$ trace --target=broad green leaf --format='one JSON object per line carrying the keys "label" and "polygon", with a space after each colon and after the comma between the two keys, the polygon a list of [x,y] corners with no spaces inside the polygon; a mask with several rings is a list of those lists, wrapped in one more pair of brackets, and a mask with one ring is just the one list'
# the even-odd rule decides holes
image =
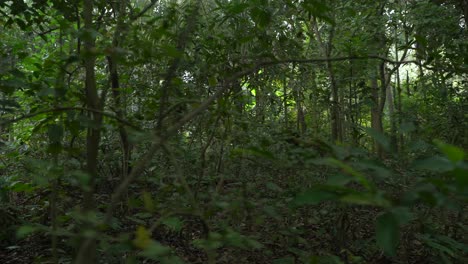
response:
{"label": "broad green leaf", "polygon": [[343,174],[336,174],[331,176],[330,176],[327,181],[327,184],[332,185],[343,186],[353,180],[353,178]]}
{"label": "broad green leaf", "polygon": [[468,169],[462,168],[456,168],[453,172],[454,175],[457,183],[459,187],[463,188],[462,189],[467,187],[468,185]]}
{"label": "broad green leaf", "polygon": [[138,226],[136,232],[136,236],[133,242],[134,245],[139,248],[144,249],[148,248],[152,242],[150,233],[146,228],[142,226]]}
{"label": "broad green leaf", "polygon": [[32,192],[35,188],[29,183],[25,183],[17,181],[15,182],[14,182],[10,185],[9,189],[15,192]]}
{"label": "broad green leaf", "polygon": [[216,77],[214,76],[212,76],[208,78],[208,82],[210,86],[215,86],[218,82]]}
{"label": "broad green leaf", "polygon": [[229,12],[233,15],[239,14],[245,11],[249,6],[249,4],[245,3],[233,3],[229,8]]}
{"label": "broad green leaf", "polygon": [[340,201],[352,204],[365,205],[378,205],[375,199],[374,195],[366,193],[351,193],[353,194],[348,194],[341,197],[340,200]]}
{"label": "broad green leaf", "polygon": [[437,172],[445,172],[450,171],[454,169],[454,166],[447,158],[439,156],[435,156],[422,160],[416,161],[413,163],[413,167],[417,169],[422,169]]}
{"label": "broad green leaf", "polygon": [[154,201],[151,195],[152,194],[144,190],[142,197],[144,206],[147,211],[152,212],[153,212],[155,208]]}
{"label": "broad green leaf", "polygon": [[445,155],[451,162],[456,163],[463,160],[465,156],[465,154],[463,150],[462,149],[452,145],[441,142],[443,141],[435,140],[435,143],[441,152],[445,154]]}
{"label": "broad green leaf", "polygon": [[150,241],[141,254],[142,255],[148,258],[155,260],[162,260],[163,257],[167,257],[171,253],[171,249],[170,248],[165,246],[158,242],[151,240]]}
{"label": "broad green leaf", "polygon": [[255,22],[258,27],[263,28],[267,26],[270,23],[271,19],[271,15],[269,11],[263,8],[258,7],[254,7],[253,9],[252,7],[251,14],[252,20]]}
{"label": "broad green leaf", "polygon": [[182,57],[183,54],[174,46],[170,45],[164,45],[161,47],[164,54],[170,57],[178,58]]}
{"label": "broad green leaf", "polygon": [[165,218],[160,222],[171,229],[175,231],[180,231],[182,228],[184,224],[179,218],[175,217],[167,217],[169,218]]}
{"label": "broad green leaf", "polygon": [[376,237],[377,245],[380,246],[387,255],[394,256],[396,253],[396,249],[398,245],[399,235],[399,222],[392,213],[386,212],[378,217],[377,220],[376,233]]}
{"label": "broad green leaf", "polygon": [[29,235],[35,232],[40,230],[40,228],[36,226],[30,225],[24,225],[20,227],[19,227],[16,232],[16,236],[20,239],[24,238]]}
{"label": "broad green leaf", "polygon": [[374,189],[374,187],[372,183],[368,181],[364,175],[347,164],[343,162],[333,158],[327,158],[329,159],[325,159],[326,163],[329,165],[335,166],[340,168],[346,173],[353,177],[363,186],[367,189],[370,190]]}
{"label": "broad green leaf", "polygon": [[271,182],[267,182],[266,185],[266,187],[270,190],[277,192],[281,192],[284,190],[276,184]]}

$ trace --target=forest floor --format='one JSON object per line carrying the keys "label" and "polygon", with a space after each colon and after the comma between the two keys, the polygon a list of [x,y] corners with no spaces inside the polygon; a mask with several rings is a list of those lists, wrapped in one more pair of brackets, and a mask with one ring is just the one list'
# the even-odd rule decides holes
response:
{"label": "forest floor", "polygon": [[[222,247],[216,250],[214,258],[216,263],[260,263],[379,263],[438,263],[434,258],[434,253],[425,246],[424,237],[420,235],[422,229],[435,228],[441,233],[451,233],[463,240],[463,234],[460,230],[458,223],[467,219],[460,219],[460,215],[449,213],[445,213],[425,207],[413,208],[416,213],[435,224],[431,227],[419,220],[413,221],[401,230],[397,255],[391,258],[384,255],[376,245],[375,238],[375,226],[376,220],[382,209],[370,206],[335,204],[337,203],[325,202],[318,205],[297,209],[292,215],[290,212],[280,213],[278,217],[264,218],[261,223],[253,225],[246,218],[233,227],[238,232],[246,236],[254,238],[264,246],[258,249],[253,249],[238,247]],[[176,255],[188,263],[208,263],[208,257],[206,253],[191,242],[204,236],[204,226],[195,218],[186,217],[182,231],[176,232],[165,228],[158,228],[152,231],[153,239],[168,247],[172,248]],[[0,263],[10,264],[17,263],[53,263],[51,256],[51,239],[44,235],[35,234],[21,240],[17,240],[12,246],[0,249]],[[58,251],[60,263],[71,263],[73,248],[69,247]],[[125,229],[118,232],[134,232],[139,224],[129,218],[123,217],[121,224]],[[123,257],[107,256],[105,253],[101,263],[122,263]],[[402,189],[390,186],[380,186],[393,196],[397,197],[402,194]],[[215,232],[217,223],[224,221],[223,216],[219,215],[209,219],[210,226],[214,226]],[[304,255],[311,254],[324,257],[321,261],[313,262],[313,258],[309,258],[311,262],[304,262]],[[100,195],[101,203],[105,204],[106,196]],[[268,190],[257,189],[258,193],[268,193]],[[67,244],[66,238],[62,238],[61,244]],[[157,263],[159,262],[142,261],[137,263]],[[127,214],[137,214],[138,212],[127,211]],[[273,197],[268,197],[273,200],[283,198]],[[147,225],[152,224],[148,220]],[[441,225],[436,223],[446,223]]]}

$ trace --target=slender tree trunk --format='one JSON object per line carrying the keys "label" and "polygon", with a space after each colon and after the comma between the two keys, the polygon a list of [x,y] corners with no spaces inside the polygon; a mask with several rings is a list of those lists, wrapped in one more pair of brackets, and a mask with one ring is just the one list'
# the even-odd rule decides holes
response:
{"label": "slender tree trunk", "polygon": [[397,131],[395,114],[395,110],[394,103],[395,103],[394,99],[394,95],[393,86],[389,85],[387,85],[387,97],[388,107],[390,122],[390,141],[391,149],[395,151],[396,150],[398,149],[397,142]]}
{"label": "slender tree trunk", "polygon": [[[401,151],[404,145],[404,139],[402,131],[401,133],[402,117],[402,93],[400,75],[400,71],[398,68],[396,71],[396,88],[397,94],[396,101],[397,109],[396,113],[398,125],[396,126],[399,128],[398,135],[399,139],[397,140],[399,141],[397,145],[399,146],[397,150],[397,151]],[[398,53],[396,48],[396,57],[398,61]]]}
{"label": "slender tree trunk", "polygon": [[285,129],[287,129],[289,127],[288,122],[288,112],[287,95],[288,95],[287,90],[287,78],[285,75],[283,82],[283,99],[284,121]]}
{"label": "slender tree trunk", "polygon": [[406,71],[406,92],[408,97],[412,96],[411,95],[410,86],[410,82],[409,73],[410,72]]}
{"label": "slender tree trunk", "polygon": [[[306,131],[307,127],[306,126],[305,115],[303,105],[303,95],[301,89],[301,87],[296,83],[291,83],[291,85],[295,102],[296,108],[296,123],[297,131],[302,135],[304,135]],[[294,74],[295,65],[292,69],[292,74]],[[292,79],[291,82],[293,82]]]}
{"label": "slender tree trunk", "polygon": [[352,143],[355,147],[359,145],[359,133],[358,126],[357,122],[358,118],[356,114],[356,107],[358,99],[357,98],[356,84],[354,80],[353,61],[351,61],[350,70],[349,95],[348,93],[348,111],[349,121],[350,125],[349,125],[351,133]]}
{"label": "slender tree trunk", "polygon": [[[119,77],[117,60],[115,54],[107,56],[109,72],[109,75],[114,103],[114,110],[116,115],[121,119],[125,119],[126,113],[126,103],[125,97],[121,95],[121,90]],[[119,131],[122,153],[123,151],[121,170],[122,179],[125,179],[132,169],[130,163],[131,157],[132,147],[129,141],[127,129],[119,122]],[[121,0],[119,4],[117,12],[118,16],[116,18],[118,22],[113,37],[113,48],[118,50],[124,33],[126,13],[127,1],[125,0]]]}
{"label": "slender tree trunk", "polygon": [[[330,78],[330,84],[332,97],[330,106],[331,124],[331,133],[333,142],[340,142],[343,140],[342,133],[342,129],[340,109],[339,94],[338,87],[334,72],[333,66],[331,61],[327,60],[326,64],[329,80]],[[332,50],[332,43],[334,35],[334,28],[331,29],[327,44],[323,40],[321,34],[318,28],[317,22],[314,17],[313,24],[313,28],[319,44],[322,48],[322,51],[326,58],[330,58]]]}
{"label": "slender tree trunk", "polygon": [[321,117],[318,100],[319,95],[316,80],[316,75],[315,70],[312,70],[311,75],[311,81],[312,79],[311,86],[311,92],[312,98],[311,98],[313,107],[311,111],[312,113],[312,125],[313,129],[312,134],[313,132],[314,137],[318,135],[320,130],[320,121]]}
{"label": "slender tree trunk", "polygon": [[[265,120],[265,113],[264,115],[265,109],[265,94],[261,87],[260,87],[257,85],[255,89],[255,113],[257,120],[258,120],[263,123]],[[254,77],[258,77],[260,76],[256,76]]]}
{"label": "slender tree trunk", "polygon": [[[380,132],[382,131],[382,127],[379,98],[379,89],[376,71],[375,71],[371,78],[371,98],[373,103],[371,109],[371,126],[375,131]],[[374,138],[374,145],[373,143],[374,152],[380,157],[382,157],[383,153],[382,147]]]}
{"label": "slender tree trunk", "polygon": [[[98,175],[98,152],[100,140],[100,128],[102,121],[102,117],[99,111],[94,112],[89,112],[89,117],[93,126],[88,128],[86,140],[86,146],[87,164],[86,168],[90,178],[88,189],[84,194],[83,209],[85,215],[91,213],[95,208],[95,202],[94,195],[96,179]],[[95,40],[91,33],[84,39],[84,53],[85,79],[86,103],[89,108],[94,110],[100,110],[101,107],[96,84],[95,69],[95,63],[96,57],[94,53],[95,45]],[[83,238],[75,263],[80,264],[98,263],[96,253],[96,243],[95,238]],[[84,27],[87,32],[91,32],[94,28],[93,23],[93,0],[84,0],[83,14],[84,22]],[[83,233],[88,229],[92,228],[91,223],[85,223],[81,231]]]}

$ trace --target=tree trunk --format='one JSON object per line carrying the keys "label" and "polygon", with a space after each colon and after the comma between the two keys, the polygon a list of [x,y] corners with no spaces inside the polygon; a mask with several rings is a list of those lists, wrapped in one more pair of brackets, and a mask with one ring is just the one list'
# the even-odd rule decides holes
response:
{"label": "tree trunk", "polygon": [[397,133],[396,124],[395,111],[394,102],[395,104],[393,86],[389,85],[387,85],[387,94],[388,108],[391,128],[390,129],[390,145],[392,150],[395,151],[398,149],[397,140]]}
{"label": "tree trunk", "polygon": [[[296,109],[296,128],[298,132],[300,135],[304,135],[306,131],[307,127],[306,126],[305,115],[303,107],[303,95],[301,89],[301,88],[297,83],[292,80],[290,80],[290,85],[292,88],[292,93],[294,98]],[[295,67],[295,65],[293,65],[291,74],[294,75]]]}
{"label": "tree trunk", "polygon": [[[90,32],[84,40],[84,53],[86,102],[88,108],[98,111],[88,113],[92,124],[88,129],[86,139],[86,149],[87,161],[86,170],[90,177],[88,189],[84,194],[83,207],[83,213],[86,214],[92,213],[95,208],[95,202],[94,195],[96,179],[98,175],[98,152],[100,140],[100,128],[102,121],[102,115],[98,112],[101,107],[96,86],[95,67],[96,57],[94,53],[95,47],[95,39]],[[76,258],[75,263],[80,264],[98,263],[96,253],[96,243],[95,238],[83,238]],[[84,27],[87,32],[93,31],[93,0],[85,0],[83,9]],[[92,223],[85,223],[80,232],[83,233],[92,228]]]}
{"label": "tree trunk", "polygon": [[[371,109],[371,128],[378,132],[382,132],[382,125],[380,109],[379,96],[379,88],[378,84],[377,75],[375,71],[371,78],[371,98],[373,103]],[[374,151],[379,157],[383,157],[383,152],[382,147],[375,138],[374,140],[374,144],[373,145]]]}
{"label": "tree trunk", "polygon": [[[126,113],[126,105],[125,98],[121,95],[117,61],[116,56],[113,54],[107,56],[109,72],[109,75],[114,103],[114,109],[116,116],[121,119],[125,119]],[[121,171],[122,179],[125,179],[132,169],[130,164],[132,147],[129,141],[127,129],[119,122],[119,131],[122,153],[123,153],[122,160]],[[123,36],[121,35],[124,33],[127,2],[126,0],[121,0],[117,11],[118,17],[116,17],[117,21],[117,26],[114,33],[113,40],[113,49],[119,48]]]}
{"label": "tree trunk", "polygon": [[283,99],[284,121],[285,129],[287,129],[289,128],[288,121],[288,112],[287,95],[287,78],[285,75],[283,82]]}
{"label": "tree trunk", "polygon": [[[332,97],[330,106],[331,122],[331,133],[333,142],[340,142],[343,140],[342,133],[342,129],[340,109],[339,95],[338,86],[336,80],[332,63],[330,60],[327,60],[326,64],[329,80],[330,78],[330,84]],[[322,49],[323,54],[329,59],[331,55],[332,49],[332,43],[334,35],[334,28],[332,27],[329,34],[328,42],[326,44],[322,39],[321,34],[318,28],[317,22],[314,17],[313,24],[313,28],[317,38],[317,40]]]}

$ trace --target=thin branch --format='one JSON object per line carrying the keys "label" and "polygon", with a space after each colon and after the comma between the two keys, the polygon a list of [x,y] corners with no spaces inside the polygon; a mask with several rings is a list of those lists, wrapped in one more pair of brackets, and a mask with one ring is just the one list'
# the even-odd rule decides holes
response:
{"label": "thin branch", "polygon": [[334,61],[339,61],[360,60],[377,59],[388,63],[400,65],[398,64],[407,64],[411,63],[420,64],[418,61],[414,60],[400,61],[396,61],[386,57],[377,55],[366,55],[364,56],[351,56],[333,57],[329,57],[306,59],[289,59],[273,61],[262,62],[260,66],[267,66],[288,63],[318,63]]}
{"label": "thin branch", "polygon": [[136,20],[142,16],[158,2],[158,0],[152,0],[149,4],[142,9],[139,13],[135,15],[130,17],[131,22]]}
{"label": "thin branch", "polygon": [[40,32],[36,33],[38,37],[39,36],[41,37],[43,36],[54,31],[59,29],[59,27],[55,27],[51,28],[47,30]]}
{"label": "thin branch", "polygon": [[102,115],[116,120],[125,125],[129,127],[131,127],[137,130],[141,130],[142,129],[126,120],[119,117],[111,113],[106,112],[104,111],[98,110],[82,107],[56,107],[58,108],[53,108],[39,111],[32,113],[26,114],[16,118],[7,120],[0,121],[0,126],[7,125],[9,124],[18,122],[22,120],[27,119],[43,114],[55,112],[71,111],[72,110],[85,111],[97,113],[102,114]]}

